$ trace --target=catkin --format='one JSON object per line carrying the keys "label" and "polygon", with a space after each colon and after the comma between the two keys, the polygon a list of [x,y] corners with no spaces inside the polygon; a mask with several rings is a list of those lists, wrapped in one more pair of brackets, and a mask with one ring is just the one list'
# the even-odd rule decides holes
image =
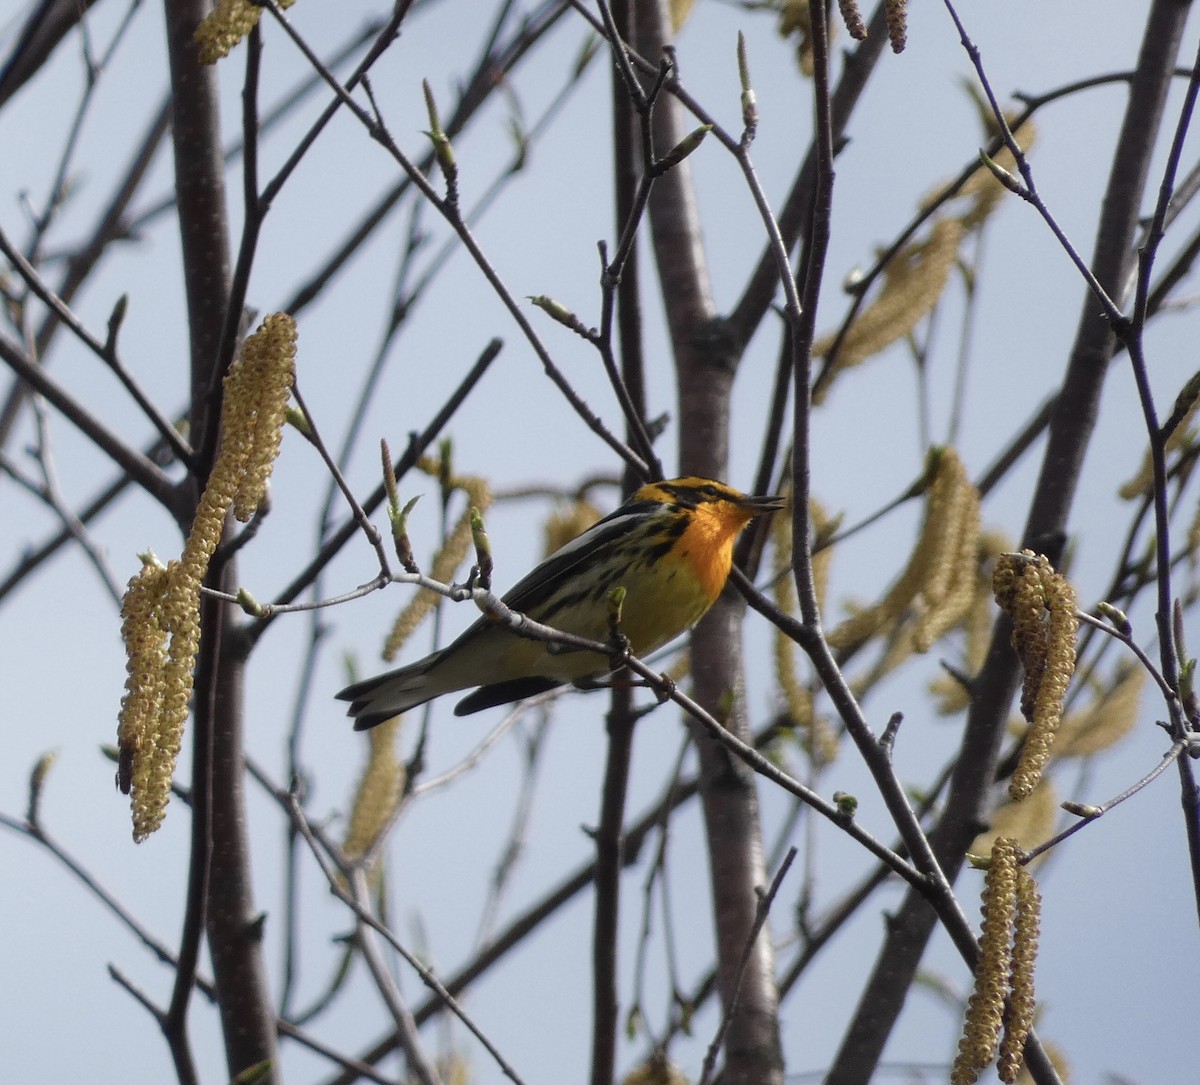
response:
{"label": "catkin", "polygon": [[576,499],[567,505],[552,512],[544,527],[545,555],[549,556],[593,526],[601,517],[600,509],[585,499]]}
{"label": "catkin", "polygon": [[357,860],[369,851],[387,826],[403,794],[405,781],[405,765],[396,757],[396,741],[403,718],[399,715],[371,729],[368,733],[370,742],[368,759],[354,794],[343,850],[348,860]]}
{"label": "catkin", "polygon": [[957,1055],[951,1073],[951,1085],[973,1085],[982,1069],[991,1063],[998,1048],[1012,963],[1012,940],[1017,908],[1017,850],[1014,842],[1002,838],[994,842],[984,884],[979,958],[975,971],[975,988],[969,999]]}
{"label": "catkin", "polygon": [[902,574],[879,602],[854,614],[831,632],[827,638],[834,649],[844,652],[854,651],[881,630],[892,630],[911,610],[913,623],[905,638],[893,646],[894,662],[912,650],[926,651],[938,637],[964,617],[971,607],[979,534],[979,496],[953,448],[936,449],[937,464],[927,495],[925,516],[916,546]]}
{"label": "catkin", "polygon": [[864,41],[868,35],[856,0],[838,0],[839,12],[851,38],[857,41]]}
{"label": "catkin", "polygon": [[968,850],[972,855],[987,855],[998,837],[1010,838],[1021,847],[1030,847],[1042,842],[1052,833],[1060,812],[1059,797],[1051,781],[1044,778],[1026,800],[1019,802],[1009,801],[1000,806],[991,817],[991,828],[977,837]]}
{"label": "catkin", "polygon": [[1009,614],[1013,624],[1012,643],[1025,671],[1021,702],[1021,711],[1030,724],[1009,791],[1014,801],[1027,797],[1036,786],[1047,763],[1062,716],[1065,694],[1075,666],[1075,642],[1078,623],[1074,589],[1056,572],[1045,557],[1027,550],[1019,554],[1005,554],[998,560],[992,583],[998,605]]}
{"label": "catkin", "polygon": [[1018,867],[1016,884],[1017,906],[1013,932],[1013,950],[1009,992],[1004,1015],[1004,1036],[1001,1044],[998,1063],[998,1076],[1005,1085],[1013,1085],[1018,1079],[1023,1061],[1023,1048],[1034,1023],[1035,1003],[1034,977],[1040,924],[1041,898],[1035,881],[1025,868]]}
{"label": "catkin", "polygon": [[807,0],[785,0],[780,7],[777,28],[778,35],[785,40],[794,35],[796,39],[797,62],[803,75],[809,77],[813,75],[815,61],[813,47],[810,11]]}
{"label": "catkin", "polygon": [[[205,64],[213,64],[228,55],[236,45],[257,26],[263,9],[251,0],[218,0],[215,9],[201,21],[194,35],[194,40],[199,49],[200,61]],[[296,0],[279,0],[280,8],[289,8]]]}
{"label": "catkin", "polygon": [[634,1067],[622,1081],[620,1085],[687,1085],[687,1079],[680,1069],[663,1055],[657,1054],[646,1061]]}
{"label": "catkin", "polygon": [[894,53],[900,54],[904,49],[907,39],[907,0],[884,0],[885,12],[890,44]]}
{"label": "catkin", "polygon": [[240,360],[231,368],[226,381],[226,396],[237,413],[237,425],[245,427],[247,460],[234,497],[233,512],[240,522],[247,522],[258,508],[266,494],[267,484],[280,448],[290,391],[293,384],[297,334],[294,320],[284,312],[268,315],[255,334],[246,339]]}
{"label": "catkin", "polygon": [[152,782],[156,776],[155,764],[163,739],[161,727],[166,689],[165,667],[167,658],[168,634],[163,625],[161,607],[167,579],[167,569],[155,560],[148,560],[129,582],[122,604],[122,635],[127,651],[127,678],[118,721],[119,785],[122,792],[130,795],[135,839],[142,839],[161,823],[169,792],[165,793]]}
{"label": "catkin", "polygon": [[[910,243],[890,261],[884,273],[883,285],[877,297],[860,312],[843,339],[834,359],[834,373],[856,366],[910,333],[921,319],[931,311],[944,291],[964,233],[962,224],[955,218],[942,218],[934,221],[927,239]],[[828,356],[833,349],[837,337],[827,335],[813,344],[813,356]],[[822,400],[832,382],[828,378],[815,393],[815,401]]]}
{"label": "catkin", "polygon": [[1146,678],[1146,671],[1139,665],[1131,664],[1117,672],[1111,687],[1087,708],[1064,717],[1058,732],[1057,757],[1087,757],[1110,747],[1126,736],[1136,723],[1138,707]]}
{"label": "catkin", "polygon": [[[961,673],[968,678],[977,674],[984,661],[991,637],[991,627],[994,613],[991,567],[998,555],[1011,549],[1011,543],[997,532],[981,532],[977,546],[976,565],[971,598],[959,623],[965,634],[964,656],[959,666]],[[943,674],[930,681],[929,689],[936,701],[936,710],[939,715],[954,715],[970,706],[971,694],[969,687],[955,675]]]}
{"label": "catkin", "polygon": [[247,519],[261,500],[279,448],[287,395],[294,377],[296,326],[289,315],[278,313],[267,317],[256,333],[248,338],[226,377],[216,457],[179,559],[165,566],[148,560],[128,586],[122,610],[128,677],[118,724],[119,785],[131,798],[134,840],[141,841],[158,828],[164,817],[192,695],[195,663],[200,644],[200,590],[221,537],[227,515],[241,494]]}

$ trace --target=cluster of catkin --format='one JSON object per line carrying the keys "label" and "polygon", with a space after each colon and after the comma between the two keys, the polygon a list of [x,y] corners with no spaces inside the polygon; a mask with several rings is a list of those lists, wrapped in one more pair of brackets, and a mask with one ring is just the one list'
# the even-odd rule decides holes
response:
{"label": "cluster of catkin", "polygon": [[[813,356],[832,357],[838,374],[861,364],[912,332],[920,321],[932,311],[944,292],[965,234],[964,224],[957,218],[946,217],[935,220],[927,237],[909,243],[889,261],[884,271],[881,291],[858,315],[840,341],[836,335],[824,336],[813,343]],[[832,373],[814,390],[814,403],[822,402],[830,386]]]}
{"label": "cluster of catkin", "polygon": [[240,358],[232,364],[225,379],[219,446],[180,558],[164,565],[150,555],[129,583],[122,607],[122,632],[127,654],[127,675],[118,724],[119,786],[131,798],[134,840],[141,841],[157,829],[163,820],[191,699],[194,666],[200,643],[200,589],[231,509],[240,521],[249,520],[265,496],[267,482],[278,453],[294,371],[297,329],[290,315],[277,313],[267,317],[257,331],[245,341]]}
{"label": "cluster of catkin", "polygon": [[[1036,883],[1020,861],[1022,852],[1013,836],[998,836],[992,842],[983,895],[983,920],[974,990],[968,1003],[959,1049],[951,1075],[951,1085],[970,1085],[998,1055],[997,1075],[1007,1085],[1017,1081],[1021,1069],[1024,1045],[1032,1026],[1035,1006],[1034,979],[1040,904]],[[1012,642],[1025,672],[1020,708],[1029,725],[1009,791],[1014,805],[1035,794],[1052,795],[1047,787],[1038,788],[1062,719],[1067,688],[1075,669],[1077,621],[1075,591],[1044,556],[1028,550],[998,556],[993,574],[993,589],[997,603],[1013,622]]]}
{"label": "cluster of catkin", "polygon": [[903,628],[903,652],[923,652],[969,613],[976,595],[975,577],[980,536],[980,499],[957,453],[948,446],[931,452],[931,480],[927,488],[925,515],[918,542],[903,572],[879,602],[855,614],[830,632],[827,639],[835,651],[852,653],[881,631]]}
{"label": "cluster of catkin", "polygon": [[1013,625],[1012,642],[1025,672],[1020,708],[1029,725],[1019,761],[1010,785],[1010,796],[1018,801],[1030,795],[1040,780],[1062,719],[1065,696],[1075,666],[1078,623],[1075,592],[1066,579],[1054,570],[1046,557],[1029,551],[999,556],[992,578],[996,602],[1009,616]]}
{"label": "cluster of catkin", "polygon": [[1022,1063],[1024,1045],[1034,1022],[1034,972],[1040,917],[1040,896],[1033,878],[1019,862],[1020,854],[1014,839],[1001,837],[994,842],[986,873],[982,907],[983,919],[974,990],[969,999],[964,1026],[950,1080],[952,1085],[973,1085],[981,1071],[999,1055],[997,1071],[1001,1081],[1009,1085],[1017,1081]]}
{"label": "cluster of catkin", "polygon": [[[780,7],[778,34],[784,38],[796,36],[798,62],[803,73],[809,76],[813,74],[814,58],[810,10],[807,0],[786,0]],[[902,53],[907,43],[907,0],[884,0],[885,16],[890,46],[895,53]],[[868,30],[862,18],[857,0],[838,0],[839,13],[850,37],[857,41],[864,41],[868,36]],[[831,37],[834,28],[830,25]]]}

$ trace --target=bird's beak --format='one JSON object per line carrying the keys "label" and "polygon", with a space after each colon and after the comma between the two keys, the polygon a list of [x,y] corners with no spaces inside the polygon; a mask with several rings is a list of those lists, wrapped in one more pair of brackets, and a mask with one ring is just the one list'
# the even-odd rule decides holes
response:
{"label": "bird's beak", "polygon": [[788,500],[783,496],[765,495],[747,495],[740,500],[739,504],[754,516],[762,515],[785,508]]}

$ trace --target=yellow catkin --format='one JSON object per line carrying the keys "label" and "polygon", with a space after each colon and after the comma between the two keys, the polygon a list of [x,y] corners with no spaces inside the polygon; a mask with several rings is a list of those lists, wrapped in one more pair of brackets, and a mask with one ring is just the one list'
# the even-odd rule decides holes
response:
{"label": "yellow catkin", "polygon": [[1060,811],[1058,794],[1050,781],[1044,778],[1026,800],[1021,802],[1006,802],[998,808],[992,817],[990,830],[977,836],[968,850],[975,855],[988,854],[996,840],[1001,837],[1013,840],[1022,848],[1030,848],[1045,841],[1052,833]]}
{"label": "yellow catkin", "polygon": [[452,1052],[439,1058],[437,1066],[440,1078],[445,1085],[472,1085],[475,1079],[472,1069],[472,1064],[466,1056],[459,1052]]}
{"label": "yellow catkin", "polygon": [[672,28],[677,33],[683,26],[690,14],[694,4],[694,0],[670,0],[670,9]]}
{"label": "yellow catkin", "polygon": [[797,61],[801,71],[805,76],[812,77],[814,68],[814,60],[810,13],[807,0],[785,0],[780,7],[777,34],[784,39],[794,36],[796,40]]}
{"label": "yellow catkin", "polygon": [[588,500],[577,499],[562,507],[553,511],[547,520],[544,529],[545,546],[544,551],[547,557],[594,525],[601,517],[600,510]]}
{"label": "yellow catkin", "polygon": [[[793,726],[800,731],[803,746],[817,765],[829,764],[835,759],[838,748],[837,736],[827,719],[817,714],[811,690],[800,681],[796,661],[796,644],[781,631],[775,630],[773,652],[776,679]],[[790,513],[783,513],[772,518],[770,528],[774,557],[773,593],[777,606],[786,613],[795,615],[799,607],[791,570],[792,526]],[[819,607],[823,607],[830,571],[833,547],[824,547],[813,556],[814,589]],[[810,518],[814,541],[822,540],[832,530],[834,522],[816,499],[810,499]]]}
{"label": "yellow catkin", "polygon": [[1000,1048],[997,1071],[1000,1079],[1006,1085],[1016,1085],[1023,1062],[1023,1048],[1034,1023],[1035,1005],[1035,969],[1040,923],[1041,899],[1035,880],[1024,867],[1018,867],[1016,884],[1017,906],[1013,930],[1013,947],[1010,977],[1010,989],[1004,1013],[1004,1035]]}
{"label": "yellow catkin", "polygon": [[1036,786],[1047,763],[1062,716],[1067,689],[1075,668],[1077,623],[1075,591],[1070,584],[1047,566],[1044,588],[1048,618],[1045,640],[1045,662],[1034,702],[1030,727],[1009,792],[1015,798],[1025,798]]}
{"label": "yellow catkin", "polygon": [[838,0],[839,11],[850,37],[861,42],[867,38],[867,30],[862,19],[857,0]]}
{"label": "yellow catkin", "polygon": [[1046,766],[1062,716],[1065,694],[1075,666],[1075,643],[1078,624],[1074,589],[1054,570],[1045,557],[1028,551],[1000,556],[993,579],[997,604],[1010,615],[1013,623],[1012,643],[1025,670],[1021,702],[1022,713],[1030,724],[1018,764],[1010,786],[1010,796],[1018,801],[1032,792]]}
{"label": "yellow catkin", "polygon": [[1042,570],[1038,564],[1027,562],[1017,578],[1012,595],[1012,605],[1009,611],[1013,621],[1012,643],[1017,649],[1025,670],[1020,706],[1023,715],[1028,719],[1032,718],[1036,705],[1038,692],[1047,661],[1046,644],[1046,598]]}
{"label": "yellow catkin", "polygon": [[966,617],[974,600],[980,536],[980,496],[968,477],[961,461],[951,448],[943,451],[936,484],[946,485],[951,506],[946,517],[949,534],[944,543],[932,556],[931,571],[920,593],[924,606],[912,634],[916,650],[921,653],[927,652],[937,640]]}
{"label": "yellow catkin", "polygon": [[[467,508],[449,532],[443,545],[432,561],[428,574],[433,580],[449,583],[471,549],[472,539],[470,509],[475,506],[481,513],[491,506],[492,497],[489,487],[483,479],[471,476],[454,476],[447,480],[447,490],[462,490],[467,496]],[[397,618],[386,639],[382,654],[385,661],[392,661],[425,618],[432,614],[442,599],[438,593],[422,588],[412,599]],[[441,469],[434,461],[422,460],[418,466],[436,477]]]}
{"label": "yellow catkin", "polygon": [[122,604],[122,634],[127,654],[127,679],[118,720],[119,784],[122,791],[130,796],[135,838],[140,840],[161,821],[169,796],[169,785],[165,793],[155,783],[155,753],[160,741],[159,727],[166,690],[167,632],[163,624],[162,603],[167,581],[167,569],[156,561],[148,561],[129,582]]}
{"label": "yellow catkin", "polygon": [[885,12],[890,44],[894,52],[898,54],[904,50],[906,44],[907,26],[907,0],[884,0]]}
{"label": "yellow catkin", "polygon": [[687,1085],[687,1079],[677,1066],[661,1055],[657,1055],[633,1068],[622,1081],[621,1085]]}
{"label": "yellow catkin", "polygon": [[951,1085],[973,1085],[982,1069],[989,1065],[995,1056],[999,1042],[1012,965],[1012,941],[1017,909],[1017,848],[1011,840],[998,839],[993,846],[983,891],[979,962],[976,967],[974,989],[969,999],[956,1058],[951,1073]]}
{"label": "yellow catkin", "polygon": [[[278,430],[282,425],[282,409],[264,408],[264,400],[277,400],[279,379],[271,380],[272,373],[287,372],[286,386],[290,388],[295,338],[294,322],[284,314],[272,314],[246,343],[242,355],[227,374],[216,457],[179,559],[169,563],[163,573],[156,617],[165,638],[157,712],[152,726],[144,729],[140,742],[121,741],[126,732],[123,713],[118,729],[118,742],[130,787],[134,840],[141,842],[162,823],[191,701],[195,662],[200,644],[200,592],[209,564],[222,536],[225,520],[249,475],[260,476],[263,491],[278,447]],[[263,414],[280,414],[278,424],[261,420]],[[127,651],[132,661],[132,648],[127,638]],[[280,347],[281,339],[291,346]]]}
{"label": "yellow catkin", "polygon": [[938,454],[937,473],[930,490],[930,501],[937,514],[929,516],[923,534],[930,541],[913,565],[915,592],[896,616],[883,622],[879,628],[886,638],[886,650],[875,666],[855,683],[855,694],[861,697],[882,678],[898,668],[915,653],[923,653],[969,615],[973,603],[980,536],[980,499],[953,450],[944,450]]}
{"label": "yellow catkin", "polygon": [[827,637],[833,649],[845,652],[854,651],[881,630],[891,630],[911,609],[914,625],[896,649],[901,653],[928,650],[935,639],[962,618],[970,608],[979,534],[979,498],[953,448],[936,450],[937,462],[934,476],[927,493],[925,515],[918,541],[904,571],[882,599],[873,606],[860,611],[835,628]]}
{"label": "yellow catkin", "polygon": [[[1200,398],[1196,398],[1190,405],[1168,437],[1164,449],[1164,457],[1168,459],[1195,445],[1197,440],[1197,434],[1192,425],[1200,408]],[[1121,498],[1127,500],[1134,500],[1150,494],[1153,484],[1153,466],[1150,452],[1147,448],[1137,473],[1119,487],[1118,493]]]}
{"label": "yellow catkin", "polygon": [[[199,49],[201,63],[213,64],[228,55],[236,45],[257,26],[263,9],[250,0],[218,0],[215,9],[201,21],[194,35],[194,40]],[[279,0],[280,8],[289,8],[296,0]]]}
{"label": "yellow catkin", "polygon": [[396,743],[403,717],[398,716],[375,727],[368,732],[370,744],[368,759],[355,792],[343,850],[348,859],[357,860],[373,847],[381,832],[385,830],[402,796],[405,782],[405,767],[396,754]]}
{"label": "yellow catkin", "polygon": [[1055,757],[1087,757],[1107,749],[1125,737],[1135,726],[1141,695],[1146,681],[1146,672],[1140,665],[1130,664],[1118,672],[1110,689],[1085,709],[1066,716],[1060,725],[1055,753]]}
{"label": "yellow catkin", "polygon": [[226,377],[225,395],[239,425],[246,429],[246,459],[232,510],[239,521],[248,522],[266,494],[267,484],[280,448],[290,391],[294,381],[297,331],[294,320],[286,312],[268,315],[257,331],[246,340],[241,355]]}
{"label": "yellow catkin", "polygon": [[[976,569],[972,589],[972,597],[960,622],[965,635],[963,656],[958,669],[969,678],[977,674],[984,661],[991,637],[991,629],[994,612],[991,568],[999,554],[1012,549],[1010,541],[996,531],[981,532],[977,547]],[[954,715],[970,706],[970,689],[955,677],[945,673],[931,681],[929,688],[936,701],[936,711],[941,715]]]}
{"label": "yellow catkin", "polygon": [[[891,260],[884,273],[884,280],[879,295],[860,312],[842,342],[835,359],[835,374],[858,365],[910,333],[933,308],[944,291],[964,233],[962,223],[953,218],[941,218],[933,222],[928,238],[910,243]],[[837,336],[829,335],[813,343],[813,356],[826,356],[833,348]],[[815,394],[815,401],[822,400],[832,382],[828,379]]]}

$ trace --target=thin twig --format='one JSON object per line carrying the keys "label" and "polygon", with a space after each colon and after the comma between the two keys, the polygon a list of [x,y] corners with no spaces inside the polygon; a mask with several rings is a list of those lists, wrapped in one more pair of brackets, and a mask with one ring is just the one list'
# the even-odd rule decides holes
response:
{"label": "thin twig", "polygon": [[502,1073],[517,1085],[523,1085],[521,1078],[432,972],[415,957],[356,897],[343,888],[341,878],[353,874],[352,866],[342,861],[329,841],[324,839],[318,844],[317,835],[293,794],[283,793],[280,798],[298,830],[308,845],[327,882],[330,892],[351,910],[359,922],[382,936],[417,974],[438,1000],[457,1017],[480,1042],[496,1062]]}
{"label": "thin twig", "polygon": [[715,1070],[716,1060],[739,1000],[739,994],[752,947],[767,920],[772,903],[797,853],[797,849],[793,846],[788,851],[768,889],[760,894],[753,925],[736,983],[733,997],[725,1008],[720,1024],[703,1060],[700,1085],[708,1085]]}

